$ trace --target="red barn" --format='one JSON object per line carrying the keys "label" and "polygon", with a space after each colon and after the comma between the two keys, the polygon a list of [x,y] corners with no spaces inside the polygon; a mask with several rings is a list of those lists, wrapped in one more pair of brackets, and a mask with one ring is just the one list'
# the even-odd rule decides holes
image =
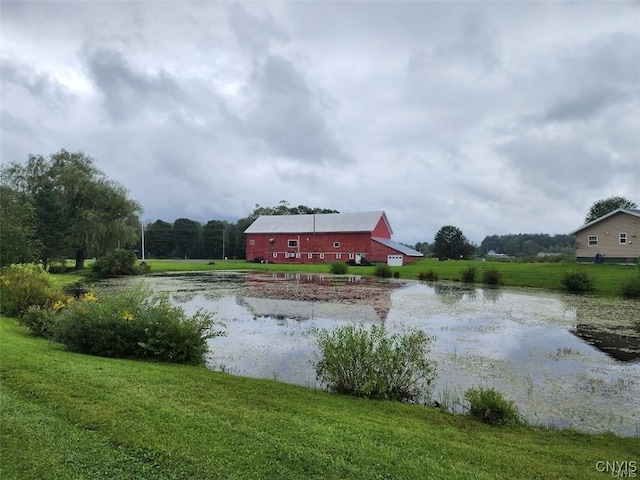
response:
{"label": "red barn", "polygon": [[246,238],[246,257],[248,261],[262,260],[279,263],[319,263],[352,260],[360,264],[363,258],[370,262],[382,262],[395,266],[421,259],[424,254],[391,240],[392,231],[385,212],[373,212],[336,214],[316,214],[260,216],[245,230]]}

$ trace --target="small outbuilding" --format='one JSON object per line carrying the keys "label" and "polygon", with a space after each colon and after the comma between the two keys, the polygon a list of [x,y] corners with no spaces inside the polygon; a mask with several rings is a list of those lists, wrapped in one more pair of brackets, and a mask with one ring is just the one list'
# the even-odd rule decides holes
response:
{"label": "small outbuilding", "polygon": [[569,233],[575,236],[576,260],[580,262],[613,263],[620,263],[627,264],[636,263],[640,257],[640,210],[626,209],[617,209],[592,221]]}
{"label": "small outbuilding", "polygon": [[333,214],[274,215],[259,216],[245,231],[246,237],[246,258],[250,261],[265,261],[277,263],[321,263],[337,261],[352,261],[357,264],[366,263],[386,263],[391,266],[399,266],[424,258],[422,253],[391,240],[392,230],[384,210],[372,212]]}

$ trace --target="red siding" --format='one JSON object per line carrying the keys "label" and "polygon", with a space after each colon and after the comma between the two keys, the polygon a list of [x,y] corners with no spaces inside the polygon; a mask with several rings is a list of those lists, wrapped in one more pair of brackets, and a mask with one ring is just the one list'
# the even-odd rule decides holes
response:
{"label": "red siding", "polygon": [[378,222],[375,228],[371,234],[372,237],[378,237],[387,239],[391,239],[391,233],[388,226],[383,217],[381,217]]}

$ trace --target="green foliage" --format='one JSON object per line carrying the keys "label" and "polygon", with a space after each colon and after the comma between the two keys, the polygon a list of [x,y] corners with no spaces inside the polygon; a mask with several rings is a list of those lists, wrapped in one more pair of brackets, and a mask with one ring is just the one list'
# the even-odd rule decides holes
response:
{"label": "green foliage", "polygon": [[223,332],[213,330],[215,323],[210,313],[200,310],[188,318],[181,308],[173,305],[166,295],[154,295],[145,286],[139,285],[137,287],[125,290],[100,292],[96,295],[90,292],[61,311],[59,319],[54,328],[54,340],[63,344],[71,350],[83,353],[108,357],[148,359],[177,363],[200,364],[204,363],[204,356],[208,350],[207,339],[222,335]]}
{"label": "green foliage", "polygon": [[28,263],[38,259],[43,244],[37,240],[36,231],[36,212],[26,196],[11,188],[4,185],[4,170],[0,177],[1,181],[0,186],[0,232],[2,232],[2,238],[0,252],[0,268],[16,263]]}
{"label": "green foliage", "polygon": [[454,226],[449,225],[442,228],[435,234],[433,252],[435,257],[442,259],[455,259],[468,258],[474,254],[475,246],[469,242],[460,229]]}
{"label": "green foliage", "polygon": [[596,201],[591,207],[585,218],[585,224],[589,223],[611,212],[621,208],[628,209],[633,209],[637,208],[637,204],[623,197],[615,196],[614,196]]}
{"label": "green foliage", "polygon": [[50,338],[52,337],[54,328],[57,318],[56,312],[51,308],[43,308],[39,306],[30,306],[20,319],[20,323],[27,327],[33,335],[41,337]]}
{"label": "green foliage", "polygon": [[428,396],[436,375],[435,362],[428,358],[430,344],[434,338],[419,329],[402,335],[396,334],[389,336],[384,326],[373,325],[368,331],[363,325],[347,325],[331,330],[322,330],[316,335],[322,358],[316,365],[317,379],[328,386],[332,391],[367,398],[415,402]]}
{"label": "green foliage", "polygon": [[392,272],[390,268],[387,264],[377,264],[374,269],[374,274],[376,277],[383,278],[391,278],[392,276]]}
{"label": "green foliage", "polygon": [[438,281],[438,274],[432,269],[428,269],[430,270],[419,272],[418,276],[418,280],[423,281],[430,282],[434,282]]}
{"label": "green foliage", "polygon": [[587,293],[594,289],[594,281],[587,271],[583,270],[574,270],[572,271],[565,271],[561,280],[561,285],[567,292],[577,294]]}
{"label": "green foliage", "polygon": [[108,277],[124,275],[132,275],[136,274],[135,263],[137,259],[135,254],[129,250],[117,249],[97,260],[92,266],[92,271],[101,277]]}
{"label": "green foliage", "polygon": [[497,286],[502,283],[502,274],[500,270],[496,267],[487,267],[483,269],[482,275],[483,279],[483,284],[488,285]]}
{"label": "green foliage", "polygon": [[465,267],[461,272],[462,281],[465,283],[474,283],[477,271],[476,267],[472,265]]}
{"label": "green foliage", "polygon": [[329,264],[330,273],[333,274],[346,274],[348,271],[348,265],[344,262],[340,262],[336,261]]}
{"label": "green foliage", "polygon": [[43,309],[51,308],[56,301],[64,297],[61,291],[54,286],[48,274],[39,265],[12,265],[2,270],[0,278],[0,312],[5,315],[15,317],[21,317],[32,306],[39,307]]}
{"label": "green foliage", "polygon": [[640,274],[636,274],[628,277],[624,279],[621,285],[621,290],[623,298],[632,299],[640,299]]}
{"label": "green foliage", "polygon": [[464,397],[470,403],[469,411],[470,415],[486,423],[493,425],[516,425],[522,423],[522,418],[518,410],[513,401],[507,400],[494,388],[480,388],[470,388],[465,392]]}
{"label": "green foliage", "polygon": [[30,154],[26,164],[14,162],[7,165],[3,170],[2,180],[4,184],[25,196],[34,207],[36,232],[35,237],[43,244],[39,255],[45,266],[52,260],[61,260],[72,254],[76,259],[76,268],[83,268],[85,256],[109,250],[120,243],[124,244],[136,241],[138,237],[138,220],[136,215],[142,208],[127,197],[127,191],[119,184],[108,179],[95,165],[93,159],[82,152],[73,153],[63,150],[46,158]]}

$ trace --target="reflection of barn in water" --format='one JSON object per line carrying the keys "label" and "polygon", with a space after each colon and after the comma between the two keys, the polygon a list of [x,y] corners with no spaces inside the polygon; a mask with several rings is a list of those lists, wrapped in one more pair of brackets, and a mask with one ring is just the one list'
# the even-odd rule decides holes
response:
{"label": "reflection of barn in water", "polygon": [[243,303],[247,304],[256,315],[295,318],[338,318],[357,321],[385,320],[391,305],[391,291],[403,284],[391,282],[385,282],[356,275],[346,276],[315,275],[309,274],[289,274],[276,273],[272,274],[248,274],[241,296]]}
{"label": "reflection of barn in water", "polygon": [[623,362],[636,361],[640,360],[640,331],[636,334],[626,334],[618,333],[613,329],[605,329],[592,325],[580,324],[571,332],[613,358]]}

